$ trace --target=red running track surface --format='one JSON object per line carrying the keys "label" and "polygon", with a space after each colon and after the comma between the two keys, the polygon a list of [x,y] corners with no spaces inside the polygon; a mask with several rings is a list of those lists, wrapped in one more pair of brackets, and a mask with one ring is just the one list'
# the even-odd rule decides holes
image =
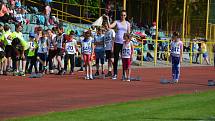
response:
{"label": "red running track surface", "polygon": [[207,82],[210,78],[215,80],[215,69],[212,67],[186,67],[181,69],[181,78],[180,83],[176,84],[172,84],[164,85],[160,84],[161,77],[169,79],[171,78],[170,71],[171,73],[171,68],[156,68],[132,69],[132,76],[140,76],[144,79],[142,81],[122,82],[119,78],[119,80],[104,79],[86,80],[83,79],[83,73],[78,72],[74,75],[67,75],[63,76],[53,75],[47,75],[41,78],[37,79],[33,79],[25,77],[1,76],[0,79],[0,120],[15,117],[34,115],[41,114],[53,111],[62,111],[75,109],[95,106],[99,105],[130,101],[131,100],[135,100],[165,96],[188,93],[199,92],[209,90],[214,90],[215,87],[211,87],[207,86]]}

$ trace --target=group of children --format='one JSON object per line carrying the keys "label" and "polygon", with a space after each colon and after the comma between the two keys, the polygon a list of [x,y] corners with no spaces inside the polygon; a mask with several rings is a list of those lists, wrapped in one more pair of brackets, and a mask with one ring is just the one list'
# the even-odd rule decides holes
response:
{"label": "group of children", "polygon": [[[70,74],[74,74],[75,61],[75,57],[79,54],[84,62],[83,64],[85,67],[85,79],[90,80],[97,76],[101,74],[111,78],[112,74],[113,53],[113,49],[115,34],[114,30],[108,28],[108,24],[104,22],[103,27],[97,28],[96,32],[89,30],[85,30],[81,37],[76,37],[74,31],[72,31],[68,34],[65,34],[62,24],[53,29],[44,30],[40,27],[39,27],[29,34],[29,40],[25,40],[22,33],[22,25],[20,24],[15,25],[15,32],[10,32],[10,26],[7,24],[4,25],[0,24],[0,74],[6,75],[12,71],[14,76],[23,76],[27,73],[31,74],[33,70],[37,73],[41,73],[45,74],[49,72],[50,74],[54,74],[54,66],[55,60],[57,63],[58,75],[63,75],[67,73],[68,62],[70,59]],[[131,41],[131,37],[129,33],[124,33],[124,40],[123,49],[121,54],[123,65],[123,69],[127,76],[125,80],[130,81],[130,69],[131,61],[133,53],[133,45]],[[97,73],[93,74],[92,70],[92,62],[95,58],[96,66],[96,72]],[[105,75],[104,68],[105,58],[108,62],[108,73]],[[99,71],[100,65],[101,63],[101,71]]]}

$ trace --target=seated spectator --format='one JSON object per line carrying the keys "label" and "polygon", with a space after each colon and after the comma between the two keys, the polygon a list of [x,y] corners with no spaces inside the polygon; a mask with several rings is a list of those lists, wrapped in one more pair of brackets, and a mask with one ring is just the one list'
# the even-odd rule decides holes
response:
{"label": "seated spectator", "polygon": [[7,7],[5,3],[3,2],[1,2],[0,5],[0,22],[4,22],[4,23],[8,22],[9,18],[9,12]]}
{"label": "seated spectator", "polygon": [[51,14],[51,7],[46,3],[45,9],[45,13],[46,23],[47,26],[51,24],[50,23],[51,18],[50,20]]}

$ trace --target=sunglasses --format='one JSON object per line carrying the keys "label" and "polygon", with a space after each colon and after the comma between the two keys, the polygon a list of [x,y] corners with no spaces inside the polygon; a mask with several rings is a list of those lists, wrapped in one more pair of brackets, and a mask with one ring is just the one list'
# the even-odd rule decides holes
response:
{"label": "sunglasses", "polygon": [[124,14],[120,15],[123,16],[127,16]]}

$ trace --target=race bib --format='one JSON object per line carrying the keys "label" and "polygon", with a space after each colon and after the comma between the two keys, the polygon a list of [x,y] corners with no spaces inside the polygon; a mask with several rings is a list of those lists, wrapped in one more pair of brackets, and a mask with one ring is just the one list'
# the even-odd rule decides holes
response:
{"label": "race bib", "polygon": [[131,54],[131,49],[127,48],[128,49],[123,49],[122,51],[122,55],[125,56],[130,56]]}

